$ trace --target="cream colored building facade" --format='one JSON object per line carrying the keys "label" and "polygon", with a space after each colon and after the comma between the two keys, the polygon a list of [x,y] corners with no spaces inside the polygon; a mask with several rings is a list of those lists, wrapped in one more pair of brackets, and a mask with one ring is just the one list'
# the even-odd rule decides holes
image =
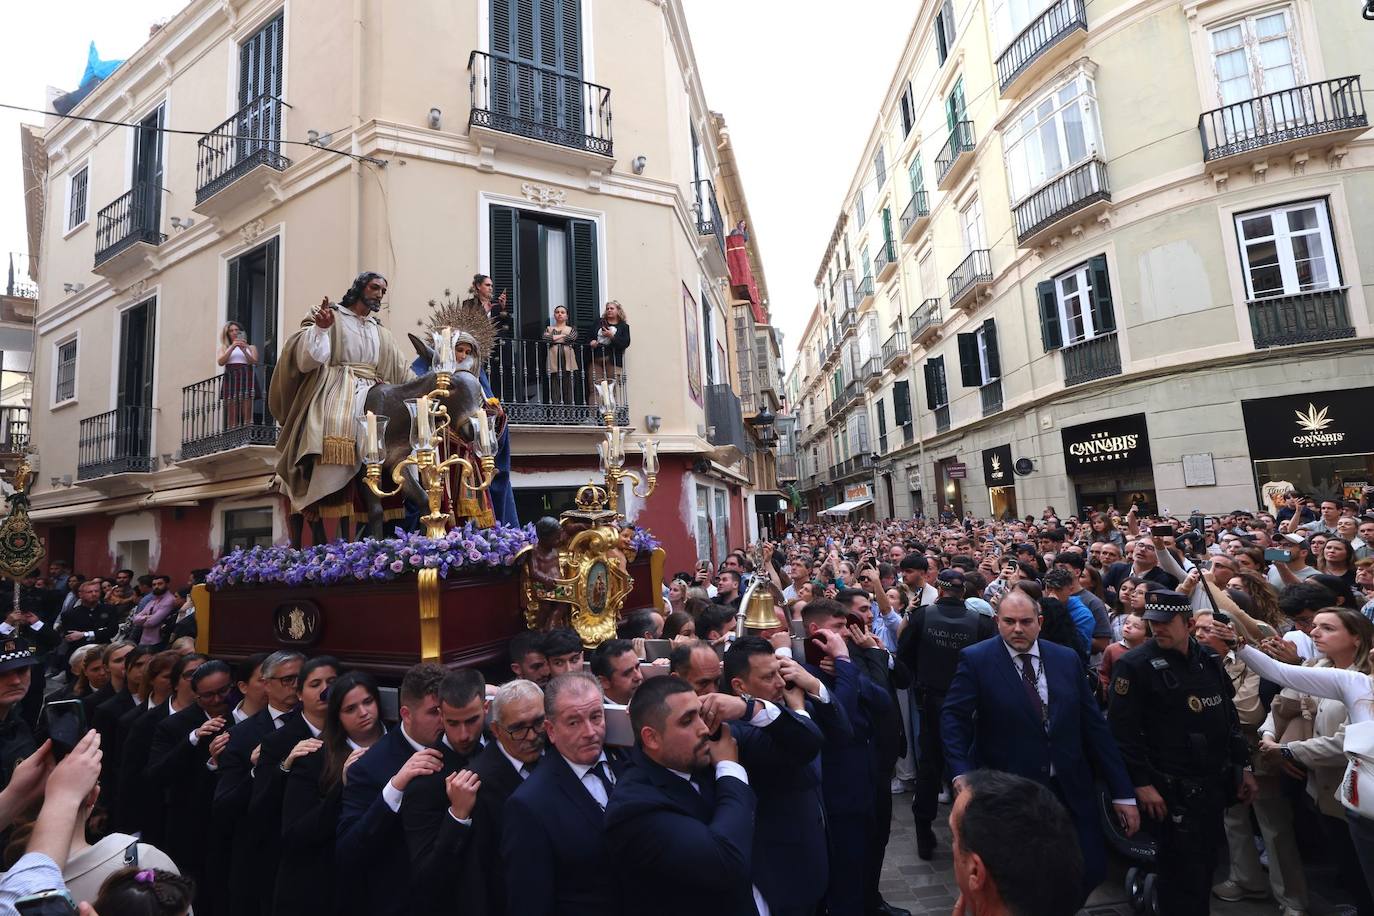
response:
{"label": "cream colored building facade", "polygon": [[883,517],[935,512],[1035,516],[1048,504],[1065,513],[1135,502],[1179,514],[1257,507],[1267,481],[1285,480],[1312,494],[1331,494],[1374,482],[1374,447],[1359,430],[1374,387],[1369,296],[1374,285],[1374,156],[1363,94],[1370,85],[1369,31],[1356,5],[1290,0],[924,0],[887,91],[816,276],[817,298],[790,381],[797,390],[802,487],[813,513],[868,495],[877,505],[846,508]]}
{"label": "cream colored building facade", "polygon": [[[722,133],[703,96],[680,2],[483,0],[473,4],[388,4],[367,0],[193,0],[71,113],[140,127],[58,120],[42,135],[47,167],[41,211],[41,275],[34,399],[36,444],[44,458],[33,516],[45,524],[51,553],[95,574],[115,564],[185,573],[235,545],[283,541],[286,521],[272,482],[276,428],[262,398],[273,353],[322,297],[337,301],[359,270],[378,270],[390,280],[384,321],[398,336],[418,329],[433,298],[465,297],[474,272],[489,273],[514,304],[514,328],[491,373],[512,422],[513,485],[524,522],[559,510],[596,472],[585,348],[570,379],[554,378],[541,332],[559,304],[589,341],[607,299],[622,303],[634,337],[626,354],[623,422],[660,439],[663,470],[652,501],[629,498],[629,516],[652,529],[682,566],[740,544],[753,491],[742,448],[732,452],[716,430],[743,429],[732,381],[732,295],[717,191]],[[228,319],[239,320],[264,356],[250,417],[229,413],[215,356],[218,333]]]}

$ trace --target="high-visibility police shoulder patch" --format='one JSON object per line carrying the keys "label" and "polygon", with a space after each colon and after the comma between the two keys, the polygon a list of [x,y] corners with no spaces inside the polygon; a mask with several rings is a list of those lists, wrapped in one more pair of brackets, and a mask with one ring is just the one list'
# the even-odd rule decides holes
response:
{"label": "high-visibility police shoulder patch", "polygon": [[1114,679],[1114,689],[1116,694],[1124,696],[1128,694],[1130,687],[1130,681],[1124,677],[1118,677]]}

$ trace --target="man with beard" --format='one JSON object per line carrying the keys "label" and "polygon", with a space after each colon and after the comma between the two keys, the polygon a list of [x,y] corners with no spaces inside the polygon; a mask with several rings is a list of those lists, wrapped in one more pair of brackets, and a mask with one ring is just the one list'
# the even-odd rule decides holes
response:
{"label": "man with beard", "polygon": [[151,646],[158,652],[163,646],[161,629],[168,617],[176,612],[180,604],[176,594],[170,590],[170,581],[168,576],[161,574],[152,575],[151,595],[148,600],[130,619],[130,624],[136,628],[141,628],[141,635],[137,644]]}
{"label": "man with beard", "polygon": [[[322,508],[320,502],[340,494],[361,467],[356,444],[357,422],[363,415],[366,395],[374,384],[405,382],[410,376],[409,361],[404,357],[391,334],[376,317],[387,290],[387,279],[371,270],[360,274],[337,306],[325,299],[301,322],[301,329],[286,340],[270,382],[269,409],[281,422],[276,470],[291,503],[291,543],[300,544],[304,517],[309,514],[316,543],[323,542],[324,530],[318,512],[337,508],[328,501]],[[340,497],[351,503],[350,491]]]}

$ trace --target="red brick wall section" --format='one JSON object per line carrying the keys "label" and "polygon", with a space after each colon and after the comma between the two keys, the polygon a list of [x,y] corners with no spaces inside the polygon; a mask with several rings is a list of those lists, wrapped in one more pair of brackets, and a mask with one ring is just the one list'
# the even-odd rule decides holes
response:
{"label": "red brick wall section", "polygon": [[192,569],[208,567],[213,564],[218,554],[218,550],[212,550],[209,542],[212,512],[208,506],[194,508],[166,509],[161,510],[160,528],[161,540],[161,553],[157,570],[170,576],[174,587],[179,587],[186,582]]}
{"label": "red brick wall section", "polygon": [[665,581],[678,571],[690,570],[695,564],[697,549],[690,514],[690,504],[683,486],[690,473],[691,459],[677,456],[662,456],[660,462],[660,469],[655,492],[644,504],[635,521],[636,526],[647,527],[660,542],[666,553],[664,575]]}

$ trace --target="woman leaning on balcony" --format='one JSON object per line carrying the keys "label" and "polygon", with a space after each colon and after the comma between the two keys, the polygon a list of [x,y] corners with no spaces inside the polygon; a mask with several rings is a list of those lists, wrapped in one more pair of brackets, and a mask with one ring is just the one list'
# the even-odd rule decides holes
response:
{"label": "woman leaning on balcony", "polygon": [[630,329],[622,307],[618,301],[611,300],[606,303],[601,320],[594,339],[589,343],[592,350],[591,380],[593,384],[608,379],[614,379],[623,404],[624,355],[630,344]]}
{"label": "woman leaning on balcony", "polygon": [[248,343],[243,329],[237,322],[229,321],[222,328],[220,345],[217,352],[217,364],[225,368],[220,397],[226,404],[226,429],[246,425],[252,421],[253,403],[255,396],[255,367],[259,361],[256,348]]}

